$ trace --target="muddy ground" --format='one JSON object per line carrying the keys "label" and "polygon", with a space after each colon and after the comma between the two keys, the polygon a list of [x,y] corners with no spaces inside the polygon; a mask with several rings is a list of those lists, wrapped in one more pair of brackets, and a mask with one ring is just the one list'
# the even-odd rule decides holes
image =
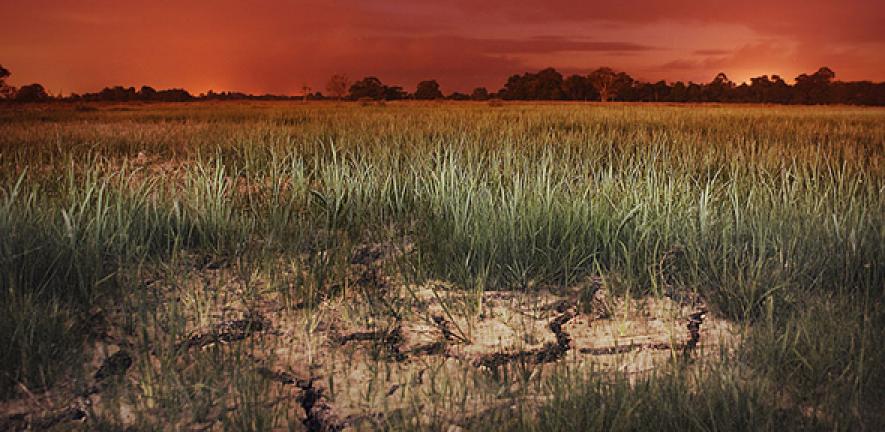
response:
{"label": "muddy ground", "polygon": [[[291,285],[304,280],[302,267],[293,265],[271,278],[258,270],[244,271],[234,261],[192,258],[173,270],[140,271],[138,277],[146,294],[136,301],[110,303],[95,310],[95,341],[88,349],[91,359],[85,367],[87,380],[75,380],[38,394],[22,389],[21,398],[0,404],[0,430],[63,429],[111,416],[120,427],[134,426],[151,414],[150,396],[145,392],[145,369],[188,368],[188,353],[209,349],[235,352],[243,358],[236,363],[267,382],[265,400],[295,420],[289,424],[312,431],[382,428],[393,417],[423,416],[422,421],[463,429],[489,411],[541,405],[549,394],[548,378],[565,372],[638,375],[673,362],[691,363],[700,358],[715,359],[736,344],[737,326],[708,312],[701,298],[613,296],[604,277],[591,277],[569,288],[537,287],[530,290],[470,292],[442,281],[407,282],[392,274],[389,265],[403,249],[374,243],[357,247],[348,261],[347,278],[335,295],[294,296]],[[231,402],[211,408],[201,421],[174,425],[175,429],[220,430],[224,413],[243,408]],[[150,319],[132,320],[133,308],[124,305],[135,303],[162,311]]]}

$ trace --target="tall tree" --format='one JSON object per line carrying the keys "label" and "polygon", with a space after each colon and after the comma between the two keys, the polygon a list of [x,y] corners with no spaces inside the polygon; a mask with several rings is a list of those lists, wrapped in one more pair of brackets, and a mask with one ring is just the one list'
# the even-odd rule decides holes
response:
{"label": "tall tree", "polygon": [[335,97],[340,100],[347,95],[348,90],[350,86],[350,79],[346,75],[340,74],[334,74],[329,80],[326,85],[326,89],[329,94]]}
{"label": "tall tree", "polygon": [[705,100],[713,102],[724,102],[730,99],[732,90],[735,88],[735,83],[730,80],[725,73],[721,72],[705,87]]}
{"label": "tall tree", "polygon": [[794,89],[794,102],[808,104],[824,104],[830,102],[830,88],[836,74],[828,67],[822,67],[812,75],[802,74],[796,77],[796,83]]}
{"label": "tall tree", "polygon": [[11,86],[6,83],[6,79],[11,76],[11,72],[7,69],[0,65],[0,99],[12,99],[15,95],[15,88]]}
{"label": "tall tree", "polygon": [[571,75],[563,81],[563,89],[565,98],[571,100],[588,100],[595,99],[599,96],[588,77],[577,75]]}
{"label": "tall tree", "polygon": [[687,88],[684,82],[680,81],[676,81],[672,86],[669,94],[668,101],[675,102],[685,102],[687,99]]}
{"label": "tall tree", "polygon": [[369,76],[352,84],[349,89],[349,94],[350,98],[356,100],[365,98],[379,100],[385,98],[385,85],[377,77]]}
{"label": "tall tree", "polygon": [[439,99],[443,97],[440,87],[436,80],[426,80],[418,83],[414,96],[415,99],[428,100]]}
{"label": "tall tree", "polygon": [[19,102],[44,102],[50,100],[50,97],[41,84],[34,84],[26,85],[20,88],[16,93],[15,100]]}
{"label": "tall tree", "polygon": [[633,85],[634,81],[630,76],[623,72],[617,72],[610,68],[606,67],[602,67],[590,73],[588,78],[593,86],[599,94],[600,100],[604,102],[615,99],[622,93],[629,89]]}
{"label": "tall tree", "polygon": [[762,76],[751,78],[749,87],[750,99],[751,102],[756,102],[765,103],[772,102],[772,90],[775,83],[771,80],[768,75],[762,75]]}
{"label": "tall tree", "polygon": [[526,73],[522,75],[514,75],[510,77],[504,87],[500,92],[504,99],[515,100],[558,100],[564,98],[563,85],[563,79],[561,74],[553,68],[548,68],[535,73]]}
{"label": "tall tree", "polygon": [[770,101],[774,103],[779,103],[783,104],[788,103],[790,99],[791,87],[787,84],[783,78],[778,75],[772,75],[771,78],[772,85],[770,91]]}
{"label": "tall tree", "polygon": [[[149,86],[142,86],[138,93],[138,98],[145,101],[151,101],[156,99],[157,95],[157,91],[153,88]],[[211,100],[213,93],[210,89],[209,93],[209,97]]]}
{"label": "tall tree", "polygon": [[553,68],[546,68],[535,74],[532,85],[533,99],[548,100],[559,100],[564,99],[564,93],[562,89],[563,85],[563,78],[561,74]]}

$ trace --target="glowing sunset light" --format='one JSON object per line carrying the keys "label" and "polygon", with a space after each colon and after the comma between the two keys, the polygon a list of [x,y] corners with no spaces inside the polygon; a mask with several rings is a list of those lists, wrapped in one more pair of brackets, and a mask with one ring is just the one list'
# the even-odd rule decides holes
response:
{"label": "glowing sunset light", "polygon": [[873,54],[885,51],[885,3],[864,0],[748,1],[737,7],[729,2],[679,0],[665,3],[649,0],[614,2],[555,0],[545,2],[508,0],[434,2],[430,1],[272,0],[248,4],[231,0],[199,0],[184,2],[34,0],[8,3],[4,8],[8,19],[0,29],[0,63],[14,72],[10,80],[15,86],[35,82],[67,92],[95,91],[107,85],[170,87],[183,87],[194,93],[230,90],[258,93],[300,94],[303,83],[320,90],[330,75],[341,72],[355,78],[371,75],[412,90],[417,81],[436,78],[445,92],[470,90],[479,85],[496,91],[510,74],[553,67],[565,73],[584,73],[601,66],[609,66],[643,80],[708,82],[720,71],[739,83],[758,75],[780,75],[790,83],[797,74],[828,66],[837,73],[837,79],[885,81],[885,57]]}

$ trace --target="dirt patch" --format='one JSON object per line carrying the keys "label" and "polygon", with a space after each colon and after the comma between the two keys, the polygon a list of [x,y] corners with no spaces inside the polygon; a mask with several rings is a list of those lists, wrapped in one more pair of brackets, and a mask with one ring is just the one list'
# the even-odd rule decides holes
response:
{"label": "dirt patch", "polygon": [[[179,356],[210,348],[230,351],[249,339],[248,365],[282,395],[272,400],[298,410],[300,422],[310,431],[334,431],[365,427],[384,429],[393,419],[416,418],[419,424],[462,424],[491,411],[508,409],[515,403],[541,406],[546,397],[542,381],[563,368],[592,374],[607,370],[631,373],[645,373],[674,358],[712,358],[709,354],[736,341],[737,327],[697,306],[667,298],[629,298],[613,296],[598,277],[566,290],[468,292],[440,280],[413,286],[386,275],[383,263],[398,250],[380,244],[356,248],[349,260],[348,284],[362,289],[343,290],[339,296],[322,298],[308,306],[284,300],[285,293],[269,287],[286,285],[267,280],[244,280],[234,261],[223,266],[187,266],[176,279],[156,282],[152,288],[180,310],[186,324],[172,345]],[[92,385],[86,393],[68,397],[68,404],[33,405],[27,410],[12,411],[1,424],[12,430],[84,419],[90,412],[81,408],[84,403],[99,403],[107,385],[137,386],[141,378],[130,368],[140,355],[157,356],[152,347],[139,346],[137,338],[130,337],[92,362]],[[238,408],[231,404],[201,427],[218,428],[224,413]],[[150,329],[150,339],[163,336],[163,321]],[[101,322],[115,335],[113,313]],[[365,296],[375,296],[370,303]]]}
{"label": "dirt patch", "polygon": [[[346,301],[324,303],[314,313],[319,316],[315,331],[310,336],[294,331],[283,331],[283,345],[303,347],[298,350],[281,349],[273,362],[278,369],[310,366],[315,372],[314,383],[324,382],[325,401],[348,427],[406,410],[415,415],[434,416],[416,408],[422,403],[429,405],[447,391],[461,394],[471,407],[468,411],[475,414],[494,407],[509,406],[503,399],[513,398],[523,384],[513,381],[513,369],[535,376],[548,376],[556,367],[579,367],[592,362],[596,367],[635,372],[648,371],[672,358],[674,353],[691,357],[704,357],[725,338],[733,342],[736,332],[732,324],[666,298],[625,299],[599,293],[597,307],[581,313],[575,298],[546,292],[486,292],[473,299],[463,292],[439,291],[440,283],[407,289],[397,301],[411,299],[407,312],[367,317],[350,310]],[[461,305],[473,301],[481,304],[480,312],[465,314],[454,311]],[[484,396],[494,385],[503,396],[489,398]],[[295,324],[281,321],[274,324],[278,328],[293,329]],[[440,377],[451,390],[440,390]],[[602,296],[607,296],[609,304],[603,307]]]}

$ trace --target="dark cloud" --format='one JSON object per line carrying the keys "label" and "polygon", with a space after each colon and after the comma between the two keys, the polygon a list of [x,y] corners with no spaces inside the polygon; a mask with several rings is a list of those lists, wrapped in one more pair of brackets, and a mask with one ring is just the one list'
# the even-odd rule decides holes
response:
{"label": "dark cloud", "polygon": [[644,0],[600,1],[549,0],[542,2],[531,0],[487,0],[480,2],[469,0],[453,0],[462,10],[492,16],[505,21],[513,20],[525,23],[590,22],[596,21],[629,24],[671,21],[738,24],[769,33],[788,34],[825,38],[834,41],[885,41],[885,4],[872,0],[744,0],[739,2],[720,0],[672,0],[668,1]]}
{"label": "dark cloud", "polygon": [[516,53],[545,53],[569,51],[580,52],[632,52],[649,51],[657,48],[647,45],[629,42],[595,41],[576,40],[560,37],[535,37],[523,39],[474,39],[458,38],[466,44],[475,44],[486,52],[503,54]]}

